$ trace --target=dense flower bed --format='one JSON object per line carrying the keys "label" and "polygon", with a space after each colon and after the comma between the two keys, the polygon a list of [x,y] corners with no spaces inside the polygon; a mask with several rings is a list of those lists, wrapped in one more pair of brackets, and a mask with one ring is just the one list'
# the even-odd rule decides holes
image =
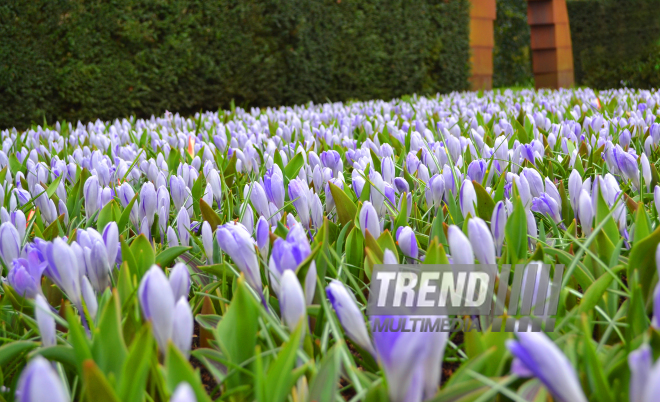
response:
{"label": "dense flower bed", "polygon": [[[660,135],[657,92],[625,90],[599,92],[580,90],[467,93],[377,101],[200,113],[187,119],[170,113],[149,119],[70,124],[3,131],[0,158],[0,256],[3,264],[1,374],[4,400],[207,401],[212,399],[286,401],[389,400],[490,400],[498,394],[515,401],[546,400],[548,394],[561,401],[655,401],[660,365],[652,362],[660,347],[653,311],[660,313],[660,294],[655,290],[660,198],[657,169]],[[531,261],[565,265],[555,329],[551,332],[494,332],[488,327],[464,333],[371,333],[365,310],[372,270],[379,264],[522,264],[513,269],[524,269]]]}

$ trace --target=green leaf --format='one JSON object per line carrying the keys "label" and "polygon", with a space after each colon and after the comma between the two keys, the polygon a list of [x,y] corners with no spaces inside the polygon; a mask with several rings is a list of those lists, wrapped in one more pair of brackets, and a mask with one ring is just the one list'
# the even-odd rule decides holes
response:
{"label": "green leaf", "polygon": [[122,329],[121,309],[118,292],[114,288],[111,298],[105,305],[103,311],[100,312],[100,320],[98,325],[95,329],[92,345],[92,354],[97,365],[106,375],[114,374],[115,379],[119,377],[121,373],[127,353],[126,347],[124,343]]}
{"label": "green leaf", "polygon": [[291,180],[297,177],[299,170],[303,166],[304,162],[304,157],[302,153],[297,153],[289,162],[285,167],[283,172],[288,179]]}
{"label": "green leaf", "polygon": [[593,343],[591,325],[586,314],[582,314],[583,342],[585,353],[584,360],[586,367],[586,373],[593,390],[594,394],[596,400],[605,402],[612,401],[613,394],[610,388],[608,380],[603,367],[603,363],[599,358]]}
{"label": "green leaf", "polygon": [[53,196],[55,194],[60,182],[61,182],[63,176],[61,173],[55,180],[50,183],[46,190],[48,197],[49,198]]}
{"label": "green leaf", "polygon": [[319,402],[334,402],[338,396],[338,387],[335,385],[338,383],[341,366],[338,350],[336,346],[330,349],[322,361],[316,375],[312,378],[309,389],[309,400]]}
{"label": "green leaf", "polygon": [[178,385],[182,382],[187,382],[192,388],[196,396],[197,402],[211,402],[201,382],[199,372],[193,369],[188,361],[174,345],[170,342],[168,346],[165,362],[165,366],[167,385],[170,393],[173,393]]}
{"label": "green leaf", "polygon": [[[38,354],[49,360],[59,362],[68,365],[72,368],[77,369],[77,362],[75,353],[73,348],[69,346],[57,345],[58,346],[53,346],[39,349],[35,352]],[[13,342],[12,344],[17,342]]]}
{"label": "green leaf", "polygon": [[633,242],[643,239],[647,237],[651,232],[647,215],[643,203],[639,201],[637,211],[637,215],[635,221],[635,226]]}
{"label": "green leaf", "polygon": [[210,225],[213,232],[222,224],[222,220],[214,210],[202,199],[198,202],[200,203],[200,209],[203,220],[208,221]]}
{"label": "green leaf", "polygon": [[[599,225],[610,214],[610,210],[605,201],[600,190],[599,189],[597,197],[597,205],[596,218],[594,224],[595,227]],[[616,224],[612,216],[610,216],[602,230],[603,230],[613,244],[618,243],[620,237],[618,229]]]}
{"label": "green leaf", "polygon": [[141,234],[133,241],[130,247],[131,252],[135,260],[136,270],[139,280],[155,263],[155,258],[154,251],[151,244],[144,234]]}
{"label": "green leaf", "polygon": [[528,247],[527,232],[527,217],[521,200],[519,196],[516,196],[514,203],[514,207],[512,212],[506,223],[505,232],[505,236],[507,244],[507,248],[510,256],[518,261],[525,260]]}
{"label": "green leaf", "polygon": [[[257,320],[259,315],[257,302],[248,290],[243,275],[237,280],[237,287],[231,302],[223,318],[220,322],[215,332],[215,338],[223,354],[234,364],[240,365],[254,356],[257,336]],[[227,378],[226,382],[229,389],[235,388],[247,383],[250,379],[244,372],[236,372],[235,374]]]}
{"label": "green leaf", "polygon": [[357,213],[357,208],[353,201],[348,197],[344,191],[332,183],[328,182],[336,207],[338,218],[342,225],[346,224],[354,219]]}
{"label": "green leaf", "polygon": [[102,233],[106,225],[112,222],[117,221],[118,217],[114,214],[118,211],[118,207],[115,200],[113,199],[104,206],[99,213],[97,220],[97,229],[99,233]]}
{"label": "green leaf", "polygon": [[296,353],[300,346],[300,341],[303,325],[307,326],[304,319],[292,333],[288,341],[282,347],[280,352],[275,360],[271,365],[266,376],[265,386],[269,401],[274,402],[282,402],[286,399],[292,388],[296,379],[292,374],[293,369],[296,361]]}
{"label": "green leaf", "polygon": [[399,258],[397,249],[396,244],[389,230],[385,230],[380,236],[377,241],[383,252],[388,249],[394,253],[398,260]]}
{"label": "green leaf", "polygon": [[447,257],[443,246],[437,243],[437,238],[434,238],[429,245],[423,264],[449,264],[449,261]]}
{"label": "green leaf", "polygon": [[[364,256],[364,246],[362,233],[360,231],[357,227],[354,227],[349,234],[347,238],[346,247],[346,258],[347,262],[355,267],[361,267],[363,262]],[[355,273],[353,274],[358,274],[352,269],[350,270]]]}
{"label": "green leaf", "polygon": [[639,272],[640,280],[644,301],[648,299],[653,281],[653,278],[657,271],[655,260],[655,253],[660,241],[660,225],[647,237],[639,241],[634,242],[630,254],[628,264],[628,276],[630,277],[636,268]]}
{"label": "green leaf", "polygon": [[477,182],[473,180],[472,182],[477,196],[477,215],[481,218],[488,221],[492,218],[492,214],[494,209],[495,203],[491,197],[485,189]]}
{"label": "green leaf", "polygon": [[151,333],[150,323],[146,323],[138,333],[128,352],[117,388],[120,399],[127,402],[140,402],[144,400],[144,395],[147,377],[154,353],[154,347],[155,343]]}
{"label": "green leaf", "polygon": [[39,346],[38,342],[26,341],[15,341],[4,344],[0,349],[0,367],[7,367],[12,360],[14,358],[35,348]]}
{"label": "green leaf", "polygon": [[129,203],[128,203],[126,207],[122,212],[117,222],[118,228],[118,233],[122,233],[124,230],[129,221],[131,211],[138,197],[138,193],[136,193]]}
{"label": "green leaf", "polygon": [[155,258],[155,263],[163,268],[168,267],[172,264],[177,257],[189,250],[193,247],[179,246],[175,246],[173,247],[169,247],[162,250]]}
{"label": "green leaf", "polygon": [[178,149],[172,149],[169,154],[167,162],[168,170],[169,172],[173,174],[176,172],[181,161],[181,157]]}
{"label": "green leaf", "polygon": [[371,156],[371,158],[373,162],[373,167],[375,171],[380,172],[382,171],[381,164],[381,157],[375,154],[375,152],[370,148],[369,148]]}
{"label": "green leaf", "polygon": [[93,360],[89,359],[84,361],[83,366],[83,379],[84,389],[87,396],[87,400],[97,402],[119,402],[119,400],[113,389],[102,372]]}
{"label": "green leaf", "polygon": [[398,228],[408,226],[407,218],[408,220],[407,210],[408,206],[407,205],[408,201],[407,200],[407,193],[401,193],[401,204],[400,209],[396,218],[393,224],[393,233],[397,233]]}
{"label": "green leaf", "polygon": [[193,201],[193,208],[195,216],[200,216],[201,212],[200,209],[200,205],[199,200],[200,202],[202,195],[203,197],[203,192],[205,188],[205,178],[203,173],[200,173],[198,177],[195,181],[191,190],[191,193]]}
{"label": "green leaf", "polygon": [[[579,306],[579,313],[586,313],[593,309],[603,298],[603,296],[612,282],[614,278],[610,273],[606,272],[598,278],[585,292]],[[625,267],[619,266],[612,272],[617,273],[619,272]]]}
{"label": "green leaf", "polygon": [[69,325],[68,332],[68,339],[71,345],[73,346],[75,354],[79,372],[83,372],[83,363],[88,360],[92,359],[91,345],[83,327],[80,322],[78,314],[74,312],[70,305],[66,305],[65,308],[65,315]]}

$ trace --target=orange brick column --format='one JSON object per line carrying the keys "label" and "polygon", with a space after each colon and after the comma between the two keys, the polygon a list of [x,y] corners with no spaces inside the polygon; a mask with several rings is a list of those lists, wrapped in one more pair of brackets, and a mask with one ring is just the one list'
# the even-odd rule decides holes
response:
{"label": "orange brick column", "polygon": [[572,86],[574,82],[573,56],[567,9],[565,0],[528,0],[528,22],[530,26],[533,68],[536,88],[559,88]]}
{"label": "orange brick column", "polygon": [[494,35],[493,26],[493,22],[496,18],[496,9],[495,0],[470,0],[471,4],[470,19],[471,77],[469,79],[472,90],[487,89],[492,89]]}

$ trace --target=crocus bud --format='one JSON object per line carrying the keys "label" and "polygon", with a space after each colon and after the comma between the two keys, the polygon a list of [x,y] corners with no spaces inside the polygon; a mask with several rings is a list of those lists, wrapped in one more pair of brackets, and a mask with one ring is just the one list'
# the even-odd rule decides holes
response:
{"label": "crocus bud", "polygon": [[17,387],[15,396],[15,400],[22,402],[41,402],[45,401],[54,402],[69,402],[70,398],[66,392],[58,374],[50,363],[40,355],[36,355],[23,370],[20,376]]}
{"label": "crocus bud", "polygon": [[[264,189],[267,196],[270,201],[276,205],[278,209],[282,208],[284,205],[285,196],[284,187],[283,177],[281,172],[278,167],[276,168],[277,165],[274,165],[269,175],[268,171],[264,178]],[[322,183],[322,179],[318,184],[319,187]],[[319,179],[320,177],[320,170],[319,172]],[[315,187],[317,184],[315,181]]]}
{"label": "crocus bud", "polygon": [[486,223],[481,218],[471,218],[468,223],[468,231],[469,239],[477,259],[483,264],[496,264],[494,240]]}
{"label": "crocus bud", "polygon": [[408,182],[403,178],[401,177],[396,177],[394,180],[394,187],[397,191],[399,193],[409,193],[410,191]]}
{"label": "crocus bud", "polygon": [[544,184],[543,180],[541,176],[537,170],[528,168],[524,168],[522,174],[528,182],[531,194],[534,197],[540,197],[541,194],[545,192]]}
{"label": "crocus bud", "polygon": [[[125,209],[136,194],[134,190],[129,183],[125,182],[124,181],[117,191],[120,202]],[[138,211],[139,209],[137,202],[133,204],[130,214],[130,219],[134,226],[137,227],[139,223],[138,219],[139,215]]]}
{"label": "crocus bud", "polygon": [[[255,208],[257,213],[262,216],[270,217],[270,210],[268,204],[268,200],[265,192],[261,184],[257,182],[253,182],[251,185],[252,187],[250,195],[250,200]],[[249,192],[248,185],[245,185]]]}
{"label": "crocus bud", "polygon": [[452,258],[453,264],[467,264],[471,265],[474,264],[474,256],[473,249],[468,239],[458,226],[454,225],[450,225],[448,229],[448,244]]}
{"label": "crocus bud", "polygon": [[519,176],[514,176],[514,180],[519,194],[523,205],[527,211],[532,205],[532,198],[529,184],[527,180],[523,174]]}
{"label": "crocus bud", "polygon": [[652,368],[653,358],[651,349],[648,344],[644,344],[639,348],[628,355],[628,362],[630,370],[629,401],[632,402],[645,402],[644,395],[645,388],[649,382],[649,376]]}
{"label": "crocus bud", "polygon": [[543,332],[517,332],[518,340],[508,340],[506,346],[516,359],[512,365],[512,371],[520,376],[535,376],[542,382],[555,397],[564,402],[586,402],[587,400],[582,390],[574,369],[567,358],[555,344]]}
{"label": "crocus bud", "polygon": [[444,179],[442,175],[437,174],[430,178],[430,187],[432,194],[433,202],[436,207],[441,207],[442,199],[444,194],[445,188],[445,184]]}
{"label": "crocus bud", "polygon": [[175,206],[176,210],[180,210],[186,203],[186,201],[190,196],[189,190],[186,186],[184,179],[179,176],[172,175],[170,178],[170,194],[173,202]]}
{"label": "crocus bud", "polygon": [[0,225],[0,256],[2,257],[3,261],[7,267],[11,267],[12,261],[20,256],[21,248],[21,239],[18,231],[11,222],[5,222]]}
{"label": "crocus bud", "polygon": [[551,197],[547,193],[542,193],[540,197],[534,198],[532,201],[532,206],[531,210],[548,216],[550,218],[557,224],[561,224],[562,220],[559,208],[559,204]]}
{"label": "crocus bud", "polygon": [[210,225],[208,221],[204,221],[202,225],[201,234],[202,242],[207,259],[208,264],[213,264],[213,233]]}
{"label": "crocus bud", "polygon": [[43,347],[56,346],[56,328],[55,321],[50,312],[50,307],[43,295],[37,294],[35,300],[35,318],[37,322],[42,341]]}
{"label": "crocus bud", "polygon": [[157,196],[156,191],[154,185],[150,182],[146,182],[142,187],[140,193],[139,216],[141,222],[146,216],[149,228],[152,226],[157,206]]}
{"label": "crocus bud", "polygon": [[174,229],[170,226],[169,226],[167,230],[167,238],[168,246],[171,247],[179,246],[179,243],[177,235]]}
{"label": "crocus bud", "polygon": [[24,213],[19,209],[18,209],[10,213],[10,221],[14,226],[17,230],[19,234],[20,243],[22,243],[25,237],[26,227],[26,218]]}
{"label": "crocus bud", "polygon": [[305,278],[305,289],[304,287],[305,295],[305,301],[307,306],[311,305],[313,301],[315,293],[317,277],[317,273],[315,261],[311,261],[308,271]]}
{"label": "crocus bud", "polygon": [[[42,273],[45,268],[45,263],[40,263],[37,256],[35,261],[29,262],[28,259],[18,258],[12,261],[11,268],[8,274],[7,281],[18,295],[28,298],[34,298],[37,294],[41,293],[41,277]],[[33,253],[37,253],[35,250]]]}
{"label": "crocus bud", "polygon": [[151,321],[153,333],[162,352],[166,350],[168,340],[171,338],[173,327],[173,314],[175,306],[174,298],[171,286],[160,267],[154,264],[142,278],[138,291],[138,295],[142,311],[145,319]]}
{"label": "crocus bud", "polygon": [[195,394],[191,386],[186,382],[182,382],[176,387],[175,391],[170,400],[170,402],[197,402]]}
{"label": "crocus bud", "polygon": [[177,263],[170,272],[169,281],[175,301],[183,297],[187,299],[190,290],[191,282],[190,275],[186,264],[182,263]]}
{"label": "crocus bud", "polygon": [[652,179],[652,175],[649,161],[646,155],[643,152],[640,158],[642,169],[642,175],[647,187],[647,191],[650,191],[650,188]]}
{"label": "crocus bud", "polygon": [[418,259],[418,248],[416,239],[414,231],[408,226],[404,227],[400,227],[397,231],[397,243],[403,254],[410,258],[414,259]]}
{"label": "crocus bud", "polygon": [[654,188],[654,203],[656,210],[660,216],[660,186],[656,185]]}
{"label": "crocus bud", "polygon": [[294,179],[289,182],[288,191],[289,198],[293,203],[302,224],[307,229],[309,229],[310,217],[310,212],[308,196],[309,191],[306,189],[306,185],[301,179]]}
{"label": "crocus bud", "polygon": [[190,226],[190,218],[187,209],[182,207],[179,212],[177,219],[177,228],[180,244],[183,246],[188,246],[190,239],[190,232],[189,234]]}
{"label": "crocus bud", "polygon": [[343,283],[333,279],[330,284],[326,287],[326,293],[347,336],[358,346],[375,356],[375,351],[371,342],[363,316],[358,307],[354,296],[348,291]]}
{"label": "crocus bud", "polygon": [[118,227],[116,222],[111,222],[107,224],[103,231],[102,237],[107,251],[108,262],[110,267],[115,267],[120,245],[119,242]]}
{"label": "crocus bud", "polygon": [[240,270],[245,274],[247,282],[261,295],[262,287],[258,261],[253,241],[245,227],[242,225],[232,223],[228,223],[219,227],[216,231],[216,239],[221,249],[228,254]]}
{"label": "crocus bud", "polygon": [[324,215],[323,212],[323,206],[320,199],[318,194],[314,193],[311,197],[310,207],[311,211],[311,220],[314,228],[319,229],[323,224]]}
{"label": "crocus bud", "polygon": [[592,231],[592,224],[594,216],[594,212],[592,208],[592,201],[591,197],[587,191],[581,190],[578,207],[578,213],[580,222],[585,236],[589,236]]}
{"label": "crocus bud", "polygon": [[216,169],[211,169],[207,178],[207,180],[211,187],[213,194],[215,200],[219,208],[221,206],[222,196],[222,183],[218,173]]}
{"label": "crocus bud", "polygon": [[83,275],[81,281],[81,290],[82,296],[90,316],[93,321],[96,317],[98,307],[98,302],[93,288],[87,276]]}
{"label": "crocus bud", "polygon": [[194,329],[194,324],[192,312],[190,306],[186,297],[181,297],[176,304],[173,313],[173,320],[172,343],[187,357],[189,357],[191,348]]}
{"label": "crocus bud", "polygon": [[381,233],[380,227],[380,223],[375,209],[369,201],[365,201],[359,214],[359,223],[363,233],[366,238],[366,234],[367,230],[375,239],[378,239]]}
{"label": "crocus bud", "polygon": [[302,288],[293,270],[287,269],[282,275],[280,281],[280,289],[279,298],[282,321],[292,330],[304,319],[306,312],[306,307],[305,296]]}
{"label": "crocus bud", "polygon": [[85,211],[87,219],[91,219],[94,215],[99,209],[99,204],[98,206],[100,188],[99,183],[97,176],[91,175],[85,182],[83,189],[83,193],[85,200]]}
{"label": "crocus bud", "polygon": [[111,267],[108,261],[107,251],[105,245],[98,239],[94,238],[90,240],[89,248],[88,246],[83,247],[83,252],[85,269],[85,273],[96,290],[102,293],[110,284],[110,273]]}
{"label": "crocus bud", "polygon": [[583,182],[581,176],[577,170],[573,169],[569,178],[568,186],[570,201],[572,207],[575,213],[575,217],[577,217],[578,213],[579,200],[582,188]]}
{"label": "crocus bud", "polygon": [[491,232],[493,236],[495,248],[497,256],[500,256],[505,236],[505,229],[507,218],[507,213],[505,205],[502,201],[498,201],[493,210],[493,214],[491,220]]}
{"label": "crocus bud", "polygon": [[385,249],[384,252],[384,256],[383,263],[386,264],[398,264],[398,261],[396,256],[393,252],[393,251],[389,249]]}
{"label": "crocus bud", "polygon": [[469,213],[473,217],[477,216],[476,214],[475,205],[477,201],[476,193],[473,185],[471,181],[466,179],[463,182],[460,190],[459,197],[461,212],[466,219]]}
{"label": "crocus bud", "polygon": [[264,261],[268,255],[270,244],[269,234],[270,230],[268,222],[262,215],[258,221],[256,225],[256,238],[257,246]]}
{"label": "crocus bud", "polygon": [[81,307],[81,296],[80,275],[78,261],[75,254],[71,248],[65,241],[60,238],[56,238],[53,242],[46,245],[46,259],[48,263],[48,267],[45,271],[46,275],[61,288],[75,306]]}

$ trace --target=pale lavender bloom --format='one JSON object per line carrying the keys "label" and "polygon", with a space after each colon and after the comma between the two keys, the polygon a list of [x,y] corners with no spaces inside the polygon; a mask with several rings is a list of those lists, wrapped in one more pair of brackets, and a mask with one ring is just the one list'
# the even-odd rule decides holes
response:
{"label": "pale lavender bloom", "polygon": [[191,386],[186,382],[180,382],[170,400],[170,402],[197,402],[195,394]]}
{"label": "pale lavender bloom", "polygon": [[39,257],[39,251],[33,249],[27,252],[27,258],[18,258],[12,261],[12,267],[8,274],[7,281],[18,294],[27,298],[34,298],[37,294],[41,294],[41,277],[47,265],[45,261],[42,262]]}
{"label": "pale lavender bloom", "polygon": [[293,270],[288,269],[283,272],[280,281],[280,289],[279,298],[282,321],[292,330],[302,321],[303,323],[306,313],[306,306],[305,295],[296,275]]}
{"label": "pale lavender bloom", "polygon": [[93,321],[96,317],[98,306],[98,302],[93,288],[87,276],[83,275],[81,281],[81,291],[85,305]]}
{"label": "pale lavender bloom", "polygon": [[514,180],[523,205],[527,211],[532,205],[532,197],[529,184],[527,180],[523,174],[519,176],[514,176]]}
{"label": "pale lavender bloom", "polygon": [[257,214],[268,218],[270,215],[270,210],[266,193],[260,183],[256,182],[252,182],[250,186],[246,184],[245,192],[250,191],[249,187],[251,186],[250,199],[252,204],[256,210]]}
{"label": "pale lavender bloom", "polygon": [[182,207],[179,212],[177,219],[177,228],[180,244],[183,246],[189,246],[190,238],[190,232],[189,234],[190,226],[190,218],[186,209]]}
{"label": "pale lavender bloom", "polygon": [[409,185],[407,181],[404,178],[400,177],[396,177],[394,180],[394,186],[398,193],[406,193],[410,192]]}
{"label": "pale lavender bloom", "polygon": [[462,184],[459,195],[459,201],[461,210],[463,217],[467,218],[469,213],[473,217],[477,217],[475,205],[477,201],[476,193],[473,185],[471,181],[466,179]]}
{"label": "pale lavender bloom", "polygon": [[179,246],[179,241],[175,231],[174,230],[170,225],[167,230],[167,236],[168,246],[170,247],[174,247]]}
{"label": "pale lavender bloom", "polygon": [[398,264],[398,261],[396,256],[393,252],[393,251],[389,249],[385,249],[384,252],[383,264]]}
{"label": "pale lavender bloom", "polygon": [[[391,157],[385,157],[381,162],[381,175],[384,181],[392,185],[395,178],[395,168],[394,163]],[[387,143],[382,145],[388,145]]]}
{"label": "pale lavender bloom", "polygon": [[363,204],[359,214],[359,222],[364,236],[366,237],[366,232],[369,231],[374,238],[377,239],[380,237],[381,232],[379,219],[375,209],[371,203],[366,200]]}
{"label": "pale lavender bloom", "polygon": [[410,258],[415,259],[419,258],[419,252],[417,243],[414,231],[408,226],[404,227],[398,227],[396,235],[397,243],[403,254]]}
{"label": "pale lavender bloom", "polygon": [[555,185],[550,179],[546,177],[545,180],[545,189],[546,194],[556,201],[557,204],[560,212],[561,212],[562,208],[562,202],[561,197],[556,186]]}
{"label": "pale lavender bloom", "polygon": [[15,396],[16,401],[23,402],[41,402],[45,401],[52,402],[69,402],[70,398],[65,389],[57,373],[53,367],[46,359],[39,355],[36,355],[23,370],[19,378]]}
{"label": "pale lavender bloom", "polygon": [[91,218],[99,209],[99,204],[98,206],[100,187],[99,182],[97,176],[91,175],[85,182],[83,189],[83,193],[85,201],[85,210],[87,219],[91,219]]}
{"label": "pale lavender bloom", "polygon": [[180,210],[186,203],[187,199],[191,197],[187,188],[184,180],[180,176],[176,176],[172,175],[170,178],[170,194],[176,210]]}
{"label": "pale lavender bloom", "polygon": [[430,180],[430,189],[432,193],[433,204],[437,207],[441,207],[442,203],[442,199],[445,191],[445,184],[444,179],[442,175],[437,174],[432,176]]}
{"label": "pale lavender bloom", "polygon": [[25,238],[26,226],[26,218],[24,213],[20,209],[13,211],[10,215],[10,221],[18,231],[19,235],[20,242],[22,243]]}
{"label": "pale lavender bloom", "polygon": [[493,236],[496,252],[497,256],[500,256],[505,236],[505,229],[507,218],[507,213],[505,205],[502,201],[498,201],[493,210],[493,214],[491,220],[491,232]]}
{"label": "pale lavender bloom", "polygon": [[167,342],[172,338],[175,302],[171,286],[160,267],[154,264],[142,278],[138,291],[138,296],[144,317],[151,322],[154,335],[161,351],[167,350]]}
{"label": "pale lavender bloom", "polygon": [[585,236],[589,236],[593,230],[592,224],[594,216],[594,211],[592,208],[592,200],[590,196],[586,190],[582,190],[580,196],[578,210],[579,219]]}
{"label": "pale lavender bloom", "polygon": [[207,259],[208,264],[213,264],[213,233],[210,225],[208,221],[204,221],[202,225],[201,234],[202,242]]}
{"label": "pale lavender bloom", "polygon": [[520,376],[528,376],[533,375],[539,379],[558,400],[565,402],[586,402],[587,400],[583,392],[574,369],[570,362],[557,346],[543,332],[519,332],[516,340],[509,340],[506,345],[515,358],[511,369]]}
{"label": "pale lavender bloom", "polygon": [[524,168],[522,174],[528,182],[530,191],[533,197],[539,197],[545,192],[544,183],[542,178],[538,171],[534,169]]}
{"label": "pale lavender bloom", "polygon": [[613,147],[613,156],[617,167],[623,176],[629,180],[631,180],[635,189],[638,189],[640,184],[639,181],[639,168],[637,164],[636,157],[625,151],[618,144]]}
{"label": "pale lavender bloom", "polygon": [[459,227],[455,225],[450,225],[448,229],[448,241],[449,249],[452,258],[453,264],[463,264],[474,265],[474,255],[471,243]]}
{"label": "pale lavender bloom", "polygon": [[181,351],[184,356],[189,357],[192,345],[192,341],[194,330],[194,324],[193,315],[190,306],[186,297],[181,297],[174,307],[172,323],[173,327],[172,334],[172,343]]}
{"label": "pale lavender bloom", "polygon": [[299,179],[294,179],[289,182],[288,191],[289,198],[292,202],[298,214],[300,221],[305,228],[309,230],[310,224],[310,211],[308,195],[309,197],[309,191],[306,183]]}
{"label": "pale lavender bloom", "polygon": [[656,185],[654,188],[654,194],[653,192],[654,198],[654,204],[657,212],[660,216],[660,186]]}
{"label": "pale lavender bloom", "polygon": [[653,402],[657,401],[657,398],[660,393],[660,362],[656,362],[652,367],[648,374],[646,384],[643,390],[641,402]]}
{"label": "pale lavender bloom", "polygon": [[271,253],[268,266],[271,280],[271,286],[276,294],[279,294],[281,276],[285,270],[296,270],[299,265],[311,254],[311,248],[301,225],[296,223],[292,225],[287,235],[286,240],[279,238],[275,240]]}
{"label": "pale lavender bloom", "polygon": [[579,200],[583,184],[582,178],[577,170],[573,169],[570,175],[568,183],[568,188],[570,200],[571,205],[574,211],[576,219],[578,215]]}
{"label": "pale lavender bloom", "polygon": [[96,291],[103,292],[111,283],[110,278],[111,266],[109,262],[108,254],[105,245],[100,239],[90,236],[89,243],[83,247],[81,244],[84,260],[84,274],[86,274]]}
{"label": "pale lavender bloom", "polygon": [[646,155],[643,152],[640,158],[642,169],[642,175],[647,187],[647,191],[650,191],[650,188],[652,179],[652,175],[649,161]]}
{"label": "pale lavender bloom", "polygon": [[151,182],[147,182],[142,186],[140,194],[139,215],[140,221],[143,221],[146,216],[148,222],[148,226],[150,229],[153,224],[157,206],[157,195],[154,186]]}
{"label": "pale lavender bloom", "polygon": [[488,165],[484,160],[475,160],[470,163],[467,170],[467,175],[469,179],[481,184],[485,175]]}
{"label": "pale lavender bloom", "polygon": [[562,218],[560,212],[558,203],[551,197],[546,193],[542,193],[539,197],[532,199],[532,206],[531,210],[548,216],[550,218],[557,224],[561,224]]}
{"label": "pale lavender bloom", "polygon": [[218,173],[216,169],[211,169],[208,176],[207,180],[211,187],[213,193],[213,197],[214,197],[219,208],[221,207],[222,203],[221,204],[222,198],[222,183]]}
{"label": "pale lavender bloom", "polygon": [[261,295],[262,290],[262,286],[258,261],[254,241],[245,227],[241,224],[236,224],[232,222],[219,226],[216,232],[216,240],[223,251],[230,256],[233,261],[241,271],[245,274],[247,282],[251,286]]}
{"label": "pale lavender bloom", "polygon": [[[124,181],[117,191],[119,200],[123,207],[126,208],[135,195],[135,192],[129,183],[125,182]],[[138,219],[138,204],[137,202],[133,204],[130,214],[130,220],[136,228],[139,222]]]}
{"label": "pale lavender bloom", "polygon": [[333,279],[326,288],[326,294],[335,311],[340,322],[347,336],[358,346],[375,356],[376,354],[374,349],[362,314],[353,295],[345,286],[342,282]]}
{"label": "pale lavender bloom", "polygon": [[171,270],[169,277],[169,282],[172,289],[174,300],[178,300],[183,297],[187,299],[190,290],[191,282],[190,275],[186,264],[178,262]]}
{"label": "pale lavender bloom", "polygon": [[13,260],[19,258],[21,253],[21,238],[19,233],[12,223],[8,222],[0,224],[0,256],[5,264],[6,267],[10,267]]}
{"label": "pale lavender bloom", "polygon": [[496,264],[495,249],[493,238],[487,224],[481,218],[473,218],[468,221],[468,231],[469,239],[477,259],[483,264]]}
{"label": "pale lavender bloom", "polygon": [[44,347],[55,346],[57,342],[56,339],[56,328],[55,321],[51,314],[51,308],[47,301],[41,294],[37,294],[35,300],[35,319],[36,319],[42,341],[42,346]]}
{"label": "pale lavender bloom", "polygon": [[323,212],[323,206],[320,199],[318,194],[314,193],[312,196],[310,204],[311,214],[311,220],[314,228],[319,229],[323,224],[324,217]]}
{"label": "pale lavender bloom", "polygon": [[47,243],[45,252],[48,263],[45,273],[69,298],[75,306],[81,307],[81,299],[80,272],[77,257],[69,245],[62,238],[57,238],[51,243]]}
{"label": "pale lavender bloom", "polygon": [[[264,177],[264,189],[269,201],[275,204],[278,209],[282,208],[284,205],[285,196],[283,175],[278,165],[274,165],[271,169],[269,169]],[[318,183],[319,187],[322,183],[322,182],[322,181]]]}
{"label": "pale lavender bloom", "polygon": [[305,301],[307,306],[311,305],[313,301],[316,287],[317,273],[315,261],[311,261],[308,271],[305,278],[304,288],[305,294]]}
{"label": "pale lavender bloom", "polygon": [[151,227],[149,224],[149,218],[145,216],[142,220],[140,226],[140,234],[141,234],[145,235],[148,240],[151,241]]}
{"label": "pale lavender bloom", "polygon": [[628,355],[628,361],[630,372],[631,372],[629,390],[629,402],[644,402],[644,392],[646,387],[649,382],[649,376],[652,369],[653,358],[651,349],[648,344],[643,344],[642,346]]}

